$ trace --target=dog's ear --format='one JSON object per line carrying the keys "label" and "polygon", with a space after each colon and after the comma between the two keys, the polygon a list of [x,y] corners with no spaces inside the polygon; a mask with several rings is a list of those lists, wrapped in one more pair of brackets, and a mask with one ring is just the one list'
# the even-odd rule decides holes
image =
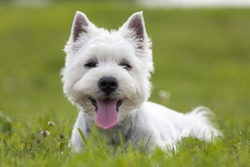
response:
{"label": "dog's ear", "polygon": [[73,42],[77,41],[77,40],[79,37],[81,33],[87,33],[87,28],[89,24],[87,23],[89,22],[88,19],[84,13],[77,11],[75,15],[72,27],[71,33]]}
{"label": "dog's ear", "polygon": [[71,30],[71,33],[68,41],[65,46],[64,50],[67,54],[70,53],[74,53],[78,51],[82,46],[85,43],[91,38],[91,32],[97,28],[93,23],[89,21],[87,17],[84,13],[77,11],[75,15]]}
{"label": "dog's ear", "polygon": [[142,12],[139,12],[135,13],[131,16],[129,18],[123,25],[119,30],[120,33],[126,38],[131,39],[135,42],[136,46],[138,49],[142,49],[143,48],[146,41],[148,41],[148,37],[146,31],[146,29],[144,23],[143,13]]}
{"label": "dog's ear", "polygon": [[87,34],[88,30],[88,27],[91,23],[90,22],[84,13],[77,11],[75,15],[71,31],[71,37],[70,37],[72,41],[72,42],[76,42],[79,38],[82,33],[83,33]]}

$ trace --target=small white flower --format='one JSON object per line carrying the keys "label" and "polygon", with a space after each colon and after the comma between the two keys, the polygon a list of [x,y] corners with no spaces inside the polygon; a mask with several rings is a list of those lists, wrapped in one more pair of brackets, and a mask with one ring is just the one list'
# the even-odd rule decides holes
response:
{"label": "small white flower", "polygon": [[168,100],[170,97],[170,92],[167,92],[163,90],[160,90],[158,94],[164,104],[166,104]]}
{"label": "small white flower", "polygon": [[46,130],[42,130],[44,131],[41,131],[41,135],[44,137],[48,136],[48,135],[51,133]]}
{"label": "small white flower", "polygon": [[55,126],[55,123],[51,121],[49,121],[48,124],[50,127]]}

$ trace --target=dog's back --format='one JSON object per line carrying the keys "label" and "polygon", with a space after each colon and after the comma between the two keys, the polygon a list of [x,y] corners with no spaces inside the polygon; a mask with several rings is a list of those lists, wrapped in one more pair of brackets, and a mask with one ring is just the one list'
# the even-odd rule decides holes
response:
{"label": "dog's back", "polygon": [[136,122],[136,129],[139,129],[138,132],[143,131],[148,134],[152,141],[152,145],[157,145],[162,148],[166,148],[175,149],[178,141],[185,137],[192,137],[210,142],[214,141],[215,138],[223,135],[220,131],[214,127],[211,118],[214,115],[207,108],[203,107],[198,107],[191,112],[186,114],[180,113],[170,109],[158,104],[150,102],[145,102],[137,113]]}

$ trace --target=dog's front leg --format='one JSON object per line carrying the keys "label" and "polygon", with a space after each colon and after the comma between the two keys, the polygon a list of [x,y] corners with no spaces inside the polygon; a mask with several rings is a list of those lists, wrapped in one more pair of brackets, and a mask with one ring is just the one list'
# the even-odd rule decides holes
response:
{"label": "dog's front leg", "polygon": [[83,149],[84,145],[83,140],[80,134],[78,129],[80,129],[83,133],[86,138],[88,135],[87,125],[85,115],[84,117],[84,113],[83,111],[79,111],[79,113],[75,124],[72,131],[71,138],[69,143],[69,147],[71,147],[74,151],[78,153],[79,152]]}

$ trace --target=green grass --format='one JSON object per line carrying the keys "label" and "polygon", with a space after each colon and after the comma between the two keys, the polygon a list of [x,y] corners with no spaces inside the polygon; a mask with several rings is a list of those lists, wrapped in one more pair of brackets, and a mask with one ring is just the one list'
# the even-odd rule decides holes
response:
{"label": "green grass", "polygon": [[[1,4],[0,9],[0,110],[5,115],[0,117],[0,166],[134,166],[241,166],[250,166],[250,106],[249,102],[250,68],[250,9],[225,9],[187,10],[171,9],[167,10],[147,9],[132,5],[121,4],[77,3],[61,3],[43,7],[30,8],[26,7],[16,7]],[[165,153],[158,149],[155,153],[150,156],[144,154],[142,150],[134,149],[130,146],[126,151],[123,147],[111,148],[106,146],[103,139],[89,139],[87,148],[82,154],[73,155],[67,147],[71,130],[77,115],[76,108],[71,105],[63,95],[59,74],[64,62],[65,55],[62,50],[69,36],[72,20],[76,10],[84,11],[90,19],[99,26],[105,27],[109,29],[120,27],[133,12],[143,10],[148,34],[152,37],[155,68],[155,72],[152,78],[154,88],[150,100],[163,104],[158,94],[161,89],[171,93],[170,99],[164,105],[182,112],[186,112],[199,105],[208,106],[218,117],[218,123],[224,134],[224,138],[213,144],[206,143],[192,139],[185,139],[180,144],[179,151],[169,158]],[[45,129],[51,132],[49,136],[43,137],[40,132]],[[51,120],[57,124],[51,128],[47,124]],[[60,138],[61,133],[64,137]]]}

